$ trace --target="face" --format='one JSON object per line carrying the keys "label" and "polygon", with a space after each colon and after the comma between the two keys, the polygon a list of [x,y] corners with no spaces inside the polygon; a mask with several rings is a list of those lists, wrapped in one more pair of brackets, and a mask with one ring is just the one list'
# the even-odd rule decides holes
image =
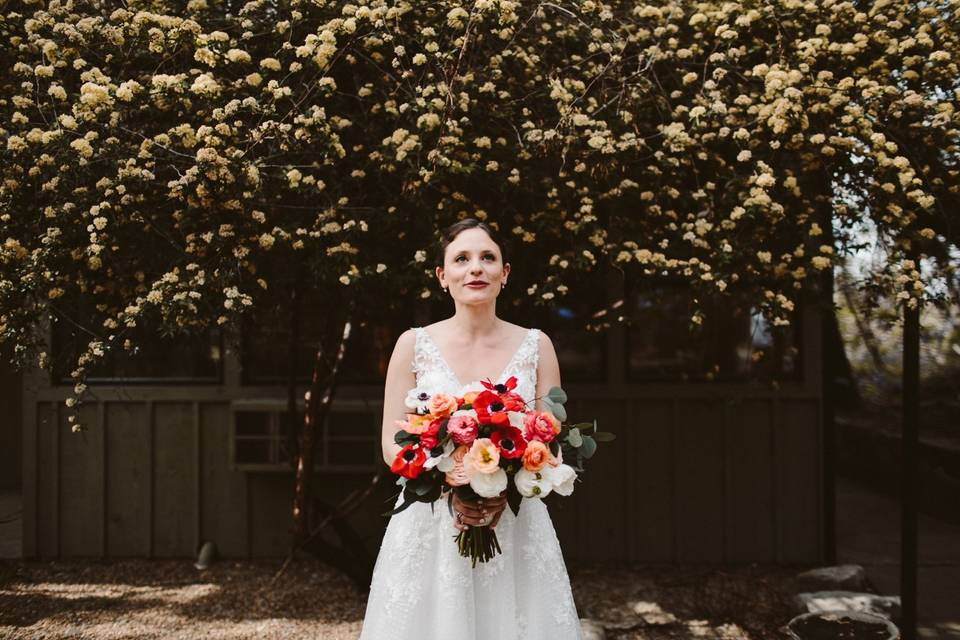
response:
{"label": "face", "polygon": [[446,248],[443,268],[437,268],[436,273],[442,287],[449,287],[449,291],[454,300],[468,304],[475,304],[494,300],[507,280],[511,265],[503,263],[500,249],[485,231],[477,227],[461,231]]}

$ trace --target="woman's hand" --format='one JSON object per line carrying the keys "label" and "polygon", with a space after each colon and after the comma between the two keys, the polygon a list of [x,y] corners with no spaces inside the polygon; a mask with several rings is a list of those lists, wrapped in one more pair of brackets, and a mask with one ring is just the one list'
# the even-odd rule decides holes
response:
{"label": "woman's hand", "polygon": [[[495,528],[506,505],[506,490],[500,496],[493,498],[481,498],[476,501],[463,500],[454,492],[453,496],[454,522],[456,528],[462,531],[466,530],[469,526],[481,526],[488,525],[492,528]],[[457,513],[463,514],[457,518]]]}

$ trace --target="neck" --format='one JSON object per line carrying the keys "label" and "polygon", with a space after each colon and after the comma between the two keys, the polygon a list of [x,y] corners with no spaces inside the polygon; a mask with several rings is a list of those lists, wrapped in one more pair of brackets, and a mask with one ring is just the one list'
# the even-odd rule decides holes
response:
{"label": "neck", "polygon": [[468,340],[493,334],[496,330],[501,321],[496,317],[496,306],[495,302],[483,305],[464,305],[457,303],[454,315],[449,320],[457,334]]}

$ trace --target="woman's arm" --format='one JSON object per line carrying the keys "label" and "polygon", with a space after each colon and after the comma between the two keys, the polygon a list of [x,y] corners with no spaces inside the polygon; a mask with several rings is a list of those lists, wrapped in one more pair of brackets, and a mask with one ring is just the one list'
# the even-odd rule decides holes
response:
{"label": "woman's arm", "polygon": [[403,420],[407,412],[404,402],[407,392],[416,386],[416,378],[410,367],[414,357],[415,332],[410,328],[398,338],[389,362],[385,382],[381,439],[382,455],[386,464],[390,467],[401,447],[394,442],[395,433],[399,430],[394,423],[398,420]]}
{"label": "woman's arm", "polygon": [[[558,361],[552,341],[542,330],[539,334],[539,353],[537,375],[536,397],[539,399],[545,397],[550,388],[561,385],[560,371]],[[545,410],[542,401],[538,400],[536,409]]]}

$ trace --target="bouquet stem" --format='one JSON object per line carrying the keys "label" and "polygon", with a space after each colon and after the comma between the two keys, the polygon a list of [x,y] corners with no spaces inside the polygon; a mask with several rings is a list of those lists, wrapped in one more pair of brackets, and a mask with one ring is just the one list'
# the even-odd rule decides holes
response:
{"label": "bouquet stem", "polygon": [[470,527],[458,534],[456,538],[460,555],[471,559],[472,568],[476,566],[477,562],[485,562],[502,552],[495,532],[489,525]]}

